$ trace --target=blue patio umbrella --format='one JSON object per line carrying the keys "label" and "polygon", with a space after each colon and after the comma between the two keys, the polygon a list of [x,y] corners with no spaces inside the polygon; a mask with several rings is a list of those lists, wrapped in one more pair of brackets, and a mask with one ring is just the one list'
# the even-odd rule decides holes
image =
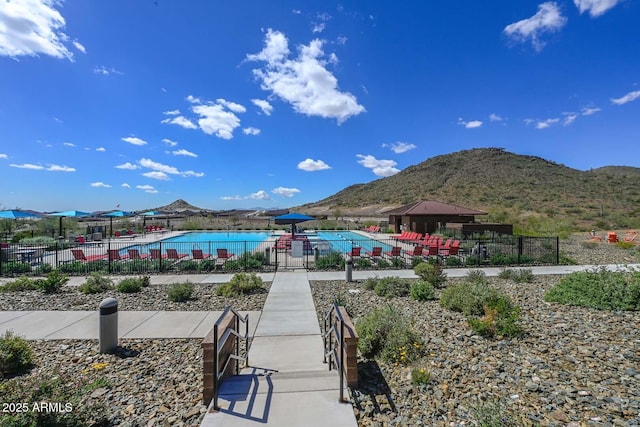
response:
{"label": "blue patio umbrella", "polygon": [[133,215],[133,213],[125,211],[118,210],[116,211],[110,212],[102,215],[110,218],[110,236],[113,236],[113,218],[119,218],[131,216]]}
{"label": "blue patio umbrella", "polygon": [[0,211],[0,219],[12,219],[27,218],[40,217],[43,215],[33,211],[13,210],[6,210],[4,211]]}
{"label": "blue patio umbrella", "polygon": [[292,239],[294,236],[294,226],[295,224],[311,220],[315,220],[315,218],[304,214],[296,213],[290,213],[274,217],[275,223],[279,225],[292,225]]}
{"label": "blue patio umbrella", "polygon": [[74,210],[70,210],[68,211],[58,212],[49,214],[49,216],[55,216],[59,217],[59,236],[62,236],[62,221],[64,217],[73,217],[77,218],[82,217],[88,217],[92,215],[92,213]]}

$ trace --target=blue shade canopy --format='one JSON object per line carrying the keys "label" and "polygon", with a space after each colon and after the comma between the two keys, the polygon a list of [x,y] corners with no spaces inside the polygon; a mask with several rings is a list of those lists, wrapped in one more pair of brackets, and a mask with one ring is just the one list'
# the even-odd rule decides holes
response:
{"label": "blue shade canopy", "polygon": [[143,213],[142,213],[139,215],[148,216],[154,216],[159,215],[163,215],[166,213],[159,211],[148,211]]}
{"label": "blue shade canopy", "polygon": [[315,218],[310,216],[298,213],[290,213],[274,217],[275,223],[280,225],[285,224],[295,224],[306,221],[315,220]]}
{"label": "blue shade canopy", "polygon": [[17,219],[22,218],[41,217],[42,215],[38,213],[29,211],[15,210],[7,210],[5,211],[0,211],[0,218],[5,219]]}
{"label": "blue shade canopy", "polygon": [[87,217],[92,215],[92,213],[74,210],[69,210],[71,211],[66,211],[48,214],[51,216],[66,217]]}
{"label": "blue shade canopy", "polygon": [[126,217],[131,216],[134,214],[133,213],[125,211],[114,211],[104,214],[103,215],[103,216],[110,217]]}

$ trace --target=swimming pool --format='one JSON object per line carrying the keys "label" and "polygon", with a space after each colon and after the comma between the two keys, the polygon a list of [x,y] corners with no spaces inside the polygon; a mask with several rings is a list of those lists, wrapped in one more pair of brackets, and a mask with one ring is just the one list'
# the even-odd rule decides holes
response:
{"label": "swimming pool", "polygon": [[371,252],[374,246],[381,247],[383,248],[383,252],[391,250],[392,245],[376,240],[369,238],[360,234],[349,231],[317,231],[316,234],[318,238],[329,243],[331,250],[345,253],[351,251],[353,247],[358,246],[362,248],[363,252]]}
{"label": "swimming pool", "polygon": [[126,255],[129,249],[137,249],[142,254],[148,254],[151,249],[160,249],[163,253],[168,249],[176,249],[179,253],[190,254],[193,249],[200,249],[206,254],[216,254],[218,249],[225,249],[231,253],[238,254],[254,251],[270,237],[272,236],[272,232],[228,232],[191,232],[147,244],[132,245],[120,250],[121,255]]}

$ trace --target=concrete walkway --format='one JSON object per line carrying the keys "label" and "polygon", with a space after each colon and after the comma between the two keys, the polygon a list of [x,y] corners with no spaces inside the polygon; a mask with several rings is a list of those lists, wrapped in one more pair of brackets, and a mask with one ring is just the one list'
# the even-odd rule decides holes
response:
{"label": "concrete walkway", "polygon": [[258,323],[249,353],[249,368],[243,369],[240,376],[232,377],[222,383],[218,404],[221,408],[219,412],[214,412],[211,406],[201,425],[208,427],[260,425],[264,424],[278,426],[357,426],[351,403],[339,403],[339,378],[336,371],[328,371],[328,366],[323,363],[323,343],[306,271],[292,272],[277,272]]}

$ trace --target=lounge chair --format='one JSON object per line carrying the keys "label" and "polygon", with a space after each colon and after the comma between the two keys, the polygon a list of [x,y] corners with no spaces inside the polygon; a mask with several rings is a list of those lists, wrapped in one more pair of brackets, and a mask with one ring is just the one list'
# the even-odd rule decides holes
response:
{"label": "lounge chair", "polygon": [[188,256],[187,255],[187,254],[182,253],[178,253],[176,249],[166,249],[166,259],[175,260],[180,260]]}
{"label": "lounge chair", "polygon": [[234,255],[233,253],[229,253],[226,248],[218,248],[217,251],[217,258],[227,260],[233,257]]}
{"label": "lounge chair", "polygon": [[356,258],[361,256],[361,247],[353,247],[351,251],[350,251],[345,254],[353,258]]}
{"label": "lounge chair", "polygon": [[382,249],[384,248],[377,246],[376,246],[372,248],[372,251],[367,251],[365,252],[368,257],[373,258],[378,258],[382,256]]}
{"label": "lounge chair", "polygon": [[109,249],[108,252],[108,260],[111,261],[123,261],[128,259],[130,257],[127,255],[121,256],[119,250],[115,249]]}
{"label": "lounge chair", "polygon": [[91,255],[87,256],[85,255],[83,250],[81,249],[71,249],[73,256],[76,261],[84,262],[88,262],[100,260],[104,260],[105,259],[107,255],[101,254],[103,255]]}
{"label": "lounge chair", "polygon": [[150,252],[150,256],[152,260],[160,260],[167,257],[165,256],[167,255],[162,255],[161,250],[159,249],[150,249],[149,252]]}
{"label": "lounge chair", "polygon": [[405,251],[405,254],[410,256],[411,257],[421,257],[423,253],[423,246],[416,246],[413,250]]}
{"label": "lounge chair", "polygon": [[211,255],[207,253],[203,253],[203,250],[199,249],[192,249],[192,256],[193,260],[205,260],[211,257]]}
{"label": "lounge chair", "polygon": [[402,254],[402,248],[398,246],[392,247],[392,250],[390,251],[385,251],[384,254],[390,257],[400,257]]}
{"label": "lounge chair", "polygon": [[145,259],[150,255],[145,253],[141,254],[140,253],[138,249],[128,249],[128,253],[130,261],[131,260],[141,260]]}

